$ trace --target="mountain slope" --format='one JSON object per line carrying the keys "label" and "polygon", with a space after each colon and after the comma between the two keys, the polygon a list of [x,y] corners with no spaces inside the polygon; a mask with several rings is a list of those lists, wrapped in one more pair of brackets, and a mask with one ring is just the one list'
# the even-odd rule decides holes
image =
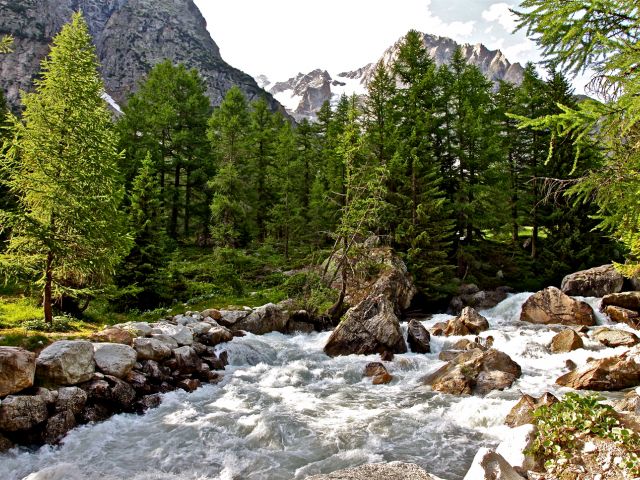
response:
{"label": "mountain slope", "polygon": [[[260,81],[297,120],[307,118],[313,120],[317,112],[325,101],[335,103],[341,94],[363,94],[373,74],[376,64],[380,61],[390,69],[398,54],[403,37],[383,53],[379,60],[352,71],[339,73],[333,76],[325,70],[317,69],[305,75],[301,73],[283,82],[272,83],[263,75],[259,76]],[[460,47],[464,57],[470,64],[477,66],[488,79],[496,83],[501,80],[519,84],[522,80],[524,69],[519,63],[511,64],[500,50],[490,50],[482,44],[472,45],[468,44],[460,45],[451,39],[423,33],[423,40],[425,47],[438,66],[449,63],[456,48]]]}
{"label": "mountain slope", "polygon": [[206,81],[208,98],[217,106],[231,85],[238,85],[250,100],[266,96],[273,110],[282,108],[272,97],[264,92],[250,76],[230,66],[222,59],[218,47],[207,31],[205,20],[193,0],[0,0],[0,33],[11,33],[15,38],[14,53],[0,57],[0,88],[4,89],[10,104],[14,107],[19,103],[19,89],[30,89],[32,80],[39,70],[40,61],[48,53],[50,40],[70,17],[73,11],[82,10],[95,41],[107,92],[117,102],[122,104],[153,65],[167,58],[197,69]]}

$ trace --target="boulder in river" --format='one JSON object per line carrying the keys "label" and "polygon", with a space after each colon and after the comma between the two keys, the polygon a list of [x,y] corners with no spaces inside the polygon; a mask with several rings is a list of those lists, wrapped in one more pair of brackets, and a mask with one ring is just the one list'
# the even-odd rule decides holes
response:
{"label": "boulder in river", "polygon": [[448,363],[436,371],[426,376],[423,380],[425,384],[429,385],[436,391],[457,395],[466,394],[474,394],[483,395],[493,390],[503,390],[510,387],[521,374],[521,367],[506,354],[495,349],[483,350],[478,348],[460,353]]}
{"label": "boulder in river", "polygon": [[0,430],[8,432],[14,432],[22,430],[27,430],[45,421],[48,417],[47,398],[42,395],[18,395],[16,396],[10,396],[2,400],[0,404]]}
{"label": "boulder in river", "polygon": [[622,346],[625,347],[630,347],[640,343],[640,338],[633,333],[624,330],[601,327],[594,330],[592,334],[593,339],[608,347],[614,348]]}
{"label": "boulder in river", "polygon": [[94,354],[93,345],[87,341],[77,340],[75,341],[65,340],[55,342],[43,350],[38,357],[36,361],[36,376],[43,385],[75,385],[86,381],[90,379],[95,371]]}
{"label": "boulder in river", "polygon": [[604,313],[609,317],[611,321],[618,323],[623,323],[628,325],[635,329],[640,329],[640,314],[636,311],[613,305],[608,305],[603,308]]}
{"label": "boulder in river", "polygon": [[515,428],[527,424],[533,423],[534,418],[533,413],[536,409],[542,406],[551,406],[559,401],[555,396],[547,392],[540,397],[536,398],[525,393],[512,409],[505,419],[505,424],[510,427]]}
{"label": "boulder in river", "polygon": [[481,291],[476,285],[470,284],[464,284],[459,287],[458,294],[450,301],[449,310],[452,314],[457,315],[466,307],[471,307],[477,310],[489,309],[494,307],[507,298],[508,294],[511,290],[509,287],[499,287],[495,290]]}
{"label": "boulder in river", "polygon": [[324,348],[325,353],[330,356],[357,354],[379,354],[389,351],[393,353],[407,353],[407,348],[398,319],[394,312],[394,305],[385,297],[381,295],[376,297],[368,297],[356,306],[348,310],[340,324],[333,331]]}
{"label": "boulder in river", "polygon": [[624,278],[615,268],[612,264],[608,264],[597,267],[573,273],[566,276],[562,279],[561,289],[565,294],[573,296],[596,297],[602,297],[609,294],[621,292],[623,287]]}
{"label": "boulder in river", "polygon": [[6,347],[2,346],[0,349],[0,398],[15,393],[32,386],[34,381],[36,368],[36,358],[35,354],[27,350],[16,347]]}
{"label": "boulder in river", "polygon": [[613,391],[619,390],[640,385],[640,365],[630,358],[616,357],[610,357],[602,359],[593,360],[587,364],[576,369],[562,376],[556,380],[556,384],[580,390]]}
{"label": "boulder in river", "polygon": [[501,455],[490,449],[485,448],[481,448],[477,453],[468,472],[463,480],[525,480]]}
{"label": "boulder in river", "polygon": [[386,384],[391,382],[393,378],[389,373],[386,368],[382,363],[378,362],[371,362],[365,366],[365,369],[363,375],[366,377],[371,377],[374,385]]}
{"label": "boulder in river", "polygon": [[591,306],[584,302],[576,300],[561,291],[555,287],[549,287],[532,295],[526,300],[522,307],[520,319],[522,321],[539,324],[555,324],[585,326],[595,325],[595,315]]}
{"label": "boulder in river", "polygon": [[417,319],[411,319],[408,324],[408,329],[407,342],[412,352],[417,353],[430,353],[430,334],[422,324]]}
{"label": "boulder in river", "polygon": [[367,464],[352,468],[336,471],[332,473],[323,475],[315,475],[307,478],[306,480],[410,480],[442,480],[437,477],[430,474],[415,464],[396,462],[389,462],[391,463]]}
{"label": "boulder in river", "polygon": [[137,353],[133,348],[127,345],[112,343],[93,343],[94,353],[94,358],[97,366],[103,373],[120,378],[124,378],[133,368],[137,358]]}
{"label": "boulder in river", "polygon": [[280,308],[273,303],[269,303],[253,310],[246,316],[233,325],[233,329],[241,330],[258,335],[274,332],[285,332],[289,318],[289,312]]}
{"label": "boulder in river", "polygon": [[601,303],[601,309],[606,309],[606,307],[610,305],[634,311],[640,311],[640,291],[631,291],[629,292],[613,293],[603,297]]}
{"label": "boulder in river", "polygon": [[489,329],[489,324],[486,318],[479,314],[476,310],[471,307],[465,307],[462,311],[459,316],[449,321],[444,331],[444,336],[463,335],[477,335],[481,332]]}
{"label": "boulder in river", "polygon": [[552,340],[550,346],[551,353],[566,353],[577,349],[584,348],[584,344],[580,335],[572,329],[566,329],[555,335]]}

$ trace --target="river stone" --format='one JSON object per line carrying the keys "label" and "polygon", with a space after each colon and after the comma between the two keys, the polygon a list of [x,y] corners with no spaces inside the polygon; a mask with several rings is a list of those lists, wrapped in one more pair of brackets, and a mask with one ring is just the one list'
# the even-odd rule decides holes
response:
{"label": "river stone", "polygon": [[612,391],[619,390],[640,385],[640,365],[632,359],[628,359],[617,357],[611,357],[607,358],[594,360],[583,366],[562,376],[556,380],[556,384],[580,390]]}
{"label": "river stone", "polygon": [[174,357],[177,363],[178,370],[183,373],[193,373],[199,371],[201,368],[202,362],[195,349],[189,346],[184,346],[173,350]]}
{"label": "river stone", "polygon": [[199,335],[207,332],[211,330],[212,326],[210,323],[202,322],[196,322],[198,323],[191,324],[188,328],[192,331],[194,335]]}
{"label": "river stone", "polygon": [[640,325],[640,313],[636,312],[636,311],[612,305],[608,305],[603,308],[604,313],[609,317],[611,321],[618,323],[623,323],[628,325],[635,329],[639,329]]}
{"label": "river stone", "polygon": [[341,355],[360,354],[379,354],[389,351],[393,353],[407,353],[407,348],[398,319],[394,312],[394,307],[388,299],[382,295],[375,297],[368,297],[356,306],[348,310],[341,322],[332,333],[324,348],[325,353],[332,357]]}
{"label": "river stone", "polygon": [[126,330],[136,337],[145,337],[151,335],[152,331],[152,327],[146,322],[129,322],[124,324],[116,326]]}
{"label": "river stone", "polygon": [[522,321],[539,324],[583,325],[588,326],[595,325],[595,315],[591,307],[587,303],[573,299],[555,287],[549,287],[532,295],[523,303],[520,319]]}
{"label": "river stone", "polygon": [[604,310],[607,306],[611,305],[634,311],[640,311],[640,291],[631,291],[629,292],[613,293],[603,297],[601,303],[601,309]]}
{"label": "river stone", "polygon": [[74,414],[70,411],[62,411],[55,414],[47,420],[43,431],[42,439],[45,443],[52,444],[57,442],[76,426],[76,420]]}
{"label": "river stone", "polygon": [[561,286],[561,290],[568,295],[574,296],[593,297],[602,297],[609,294],[621,292],[623,287],[624,278],[615,268],[612,264],[609,264],[573,273],[564,277]]}
{"label": "river stone", "polygon": [[307,478],[306,480],[410,480],[442,480],[437,477],[430,474],[415,464],[396,462],[376,464],[368,464],[357,467],[336,471],[332,473],[323,475],[315,475]]}
{"label": "river stone", "polygon": [[72,387],[63,387],[58,390],[58,396],[55,405],[55,412],[71,411],[75,416],[81,412],[85,405],[87,400],[87,394],[83,389],[74,386]]}
{"label": "river stone", "polygon": [[510,427],[515,428],[527,424],[533,423],[534,418],[533,411],[542,406],[551,406],[559,401],[555,396],[547,392],[540,397],[536,398],[527,394],[524,394],[508,414],[504,423]]}
{"label": "river stone", "polygon": [[11,441],[1,434],[0,435],[0,453],[3,453],[14,447],[14,445]]}
{"label": "river stone", "polygon": [[430,353],[430,334],[422,324],[417,319],[411,319],[408,325],[408,329],[407,342],[412,352],[417,353]]}
{"label": "river stone", "polygon": [[36,368],[36,357],[34,353],[18,347],[0,347],[0,397],[4,397],[32,386],[34,381]]}
{"label": "river stone", "polygon": [[501,455],[490,449],[485,448],[481,448],[475,456],[471,466],[463,480],[525,480]]}
{"label": "river stone", "polygon": [[115,327],[111,327],[103,330],[99,332],[94,333],[90,338],[92,342],[105,343],[115,343],[127,345],[131,345],[134,337],[130,331],[120,328]]}
{"label": "river stone", "polygon": [[161,331],[162,333],[171,337],[177,342],[179,346],[185,346],[193,344],[193,335],[191,331],[187,327],[180,325],[174,325],[168,324],[160,323],[156,324],[155,328]]}
{"label": "river stone", "polygon": [[160,361],[171,356],[171,349],[159,340],[152,338],[136,338],[134,341],[134,349],[137,351],[137,360],[149,360]]}
{"label": "river stone", "polygon": [[234,337],[233,333],[225,327],[215,326],[205,333],[198,336],[199,341],[211,347],[216,346],[221,343],[227,342],[231,341]]}
{"label": "river stone", "polygon": [[168,335],[165,334],[161,334],[155,333],[151,335],[151,337],[159,341],[172,350],[179,347],[178,342],[172,337]]}
{"label": "river stone", "polygon": [[234,329],[243,330],[252,334],[260,335],[272,332],[285,332],[289,318],[289,312],[281,309],[273,303],[269,303],[255,309],[244,318],[235,323]]}
{"label": "river stone", "polygon": [[64,340],[55,342],[43,350],[38,357],[36,361],[36,377],[45,385],[51,384],[56,385],[75,385],[86,381],[90,379],[95,371],[94,354],[93,346],[89,341],[76,340],[72,341],[68,340]]}
{"label": "river stone", "polygon": [[444,331],[444,336],[463,335],[477,335],[480,333],[489,329],[489,324],[486,318],[479,314],[476,310],[471,307],[465,307],[459,316],[449,321]]}
{"label": "river stone", "polygon": [[203,321],[208,321],[205,319],[209,318],[215,321],[221,320],[222,316],[220,311],[216,309],[208,309],[201,312],[200,311],[201,316],[206,320]]}
{"label": "river stone", "polygon": [[136,350],[127,345],[108,343],[93,343],[94,353],[94,358],[97,366],[103,373],[120,378],[124,378],[132,370],[137,359],[137,355]]}
{"label": "river stone", "polygon": [[640,343],[640,338],[633,333],[623,330],[600,327],[595,330],[592,335],[593,339],[608,347],[612,347],[613,348],[622,346],[626,347],[630,347]]}
{"label": "river stone", "polygon": [[45,396],[35,395],[33,396],[10,396],[2,400],[0,404],[0,430],[11,432],[30,429],[46,420],[48,416],[47,402]]}
{"label": "river stone", "polygon": [[579,349],[584,348],[584,344],[580,335],[572,329],[568,329],[560,332],[553,337],[550,346],[551,353],[564,353]]}
{"label": "river stone", "polygon": [[220,325],[229,328],[235,328],[236,323],[248,316],[250,312],[245,310],[221,310],[219,313],[220,318],[217,319],[213,317]]}

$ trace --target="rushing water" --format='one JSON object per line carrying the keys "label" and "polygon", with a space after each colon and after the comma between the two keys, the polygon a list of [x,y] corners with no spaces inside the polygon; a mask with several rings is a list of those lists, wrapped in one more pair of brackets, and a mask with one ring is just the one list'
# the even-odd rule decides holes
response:
{"label": "rushing water", "polygon": [[[367,362],[379,360],[377,356],[328,357],[321,351],[330,333],[301,334],[290,336],[275,333],[262,336],[247,335],[221,347],[229,352],[230,362],[223,383],[203,387],[194,393],[176,392],[165,395],[161,406],[141,416],[122,414],[100,424],[83,426],[71,432],[58,447],[45,446],[37,451],[15,450],[0,456],[0,479],[59,480],[99,479],[116,480],[172,479],[225,480],[293,480],[364,463],[397,460],[417,463],[432,473],[449,480],[462,479],[479,447],[497,445],[506,432],[503,419],[522,392],[537,395],[549,390],[560,394],[553,382],[566,371],[565,362],[569,358],[581,365],[589,357],[597,358],[623,352],[625,348],[604,350],[599,344],[585,339],[585,349],[552,356],[546,348],[555,333],[549,328],[518,322],[520,307],[529,294],[512,295],[494,309],[482,312],[489,320],[492,329],[480,336],[494,336],[494,347],[510,355],[522,368],[522,377],[508,391],[491,393],[484,398],[438,394],[421,384],[421,377],[442,365],[437,354],[462,337],[432,338],[432,354],[400,354],[386,366],[395,378],[390,385],[375,386],[361,374]],[[426,327],[451,317],[438,315],[423,322]],[[597,300],[587,299],[597,310]],[[608,323],[601,315],[598,323]]]}

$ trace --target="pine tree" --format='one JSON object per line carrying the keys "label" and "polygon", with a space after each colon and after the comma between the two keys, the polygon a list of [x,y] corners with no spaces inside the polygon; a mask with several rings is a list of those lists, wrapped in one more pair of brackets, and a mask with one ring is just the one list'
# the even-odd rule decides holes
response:
{"label": "pine tree", "polygon": [[24,274],[36,276],[38,285],[42,288],[45,321],[52,323],[52,302],[61,300],[63,295],[87,297],[108,281],[116,266],[129,249],[130,241],[126,229],[126,220],[120,209],[123,193],[122,181],[117,166],[120,156],[117,149],[117,140],[105,102],[101,97],[104,87],[98,71],[99,65],[89,31],[82,15],[77,13],[55,38],[49,55],[42,63],[42,78],[35,81],[36,92],[23,95],[23,119],[12,118],[13,138],[2,165],[9,177],[7,184],[18,199],[20,211],[8,219],[12,229],[6,253],[2,259],[2,267],[9,275]]}

